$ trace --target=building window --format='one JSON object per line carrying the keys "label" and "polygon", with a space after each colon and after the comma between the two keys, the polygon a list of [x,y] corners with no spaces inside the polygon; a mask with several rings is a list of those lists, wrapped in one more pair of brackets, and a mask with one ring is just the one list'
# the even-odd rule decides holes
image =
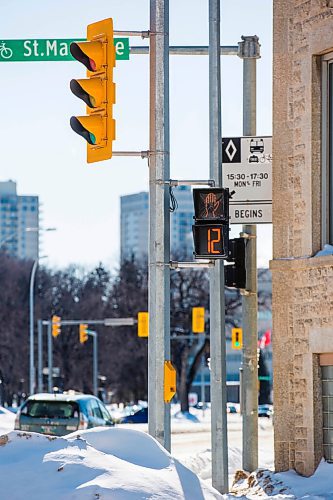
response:
{"label": "building window", "polygon": [[332,52],[322,57],[322,246],[327,243],[333,246],[333,54]]}

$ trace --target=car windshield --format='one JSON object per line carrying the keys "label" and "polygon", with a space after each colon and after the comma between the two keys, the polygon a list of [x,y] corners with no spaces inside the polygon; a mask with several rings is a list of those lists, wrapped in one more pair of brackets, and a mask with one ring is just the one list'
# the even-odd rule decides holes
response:
{"label": "car windshield", "polygon": [[72,402],[54,401],[29,401],[26,407],[22,409],[22,414],[26,414],[28,416],[36,418],[74,418],[79,416],[77,403]]}

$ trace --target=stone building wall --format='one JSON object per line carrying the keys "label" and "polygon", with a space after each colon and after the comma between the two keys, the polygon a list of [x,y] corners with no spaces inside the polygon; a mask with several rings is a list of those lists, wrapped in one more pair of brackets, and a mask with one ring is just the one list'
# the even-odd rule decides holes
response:
{"label": "stone building wall", "polygon": [[273,82],[273,260],[271,264],[273,292],[273,343],[275,438],[275,466],[278,471],[294,468],[301,474],[312,475],[322,456],[322,417],[319,354],[333,352],[333,256],[313,257],[321,247],[321,56],[333,50],[333,0],[274,0]]}

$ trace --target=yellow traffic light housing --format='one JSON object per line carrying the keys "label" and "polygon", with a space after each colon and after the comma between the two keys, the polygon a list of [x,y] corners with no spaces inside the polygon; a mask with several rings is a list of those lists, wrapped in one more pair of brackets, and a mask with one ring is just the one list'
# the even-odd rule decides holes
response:
{"label": "yellow traffic light housing", "polygon": [[88,339],[88,325],[86,324],[80,324],[79,327],[79,339],[81,344],[85,343]]}
{"label": "yellow traffic light housing", "polygon": [[169,404],[176,393],[176,371],[174,367],[171,362],[172,361],[165,361],[164,364],[164,402]]}
{"label": "yellow traffic light housing", "polygon": [[61,332],[61,319],[59,316],[53,315],[52,318],[51,322],[52,324],[52,335],[53,337],[57,337]]}
{"label": "yellow traffic light housing", "polygon": [[87,162],[91,163],[106,160],[112,158],[112,142],[115,138],[115,121],[113,117],[113,105],[115,101],[115,85],[113,81],[113,70],[116,58],[113,37],[113,20],[109,18],[87,26],[87,42],[75,42],[70,45],[70,51],[73,57],[84,65],[87,69],[87,79],[71,79],[70,88],[73,93],[87,104],[87,116],[73,116],[70,120],[71,128],[87,141]]}
{"label": "yellow traffic light housing", "polygon": [[232,348],[235,349],[242,349],[243,344],[242,341],[242,328],[232,328],[232,334],[231,338],[232,342]]}
{"label": "yellow traffic light housing", "polygon": [[204,333],[205,329],[205,308],[203,307],[193,307],[192,310],[192,329],[193,333]]}
{"label": "yellow traffic light housing", "polygon": [[148,337],[149,335],[149,313],[147,312],[139,312],[138,315],[138,337]]}

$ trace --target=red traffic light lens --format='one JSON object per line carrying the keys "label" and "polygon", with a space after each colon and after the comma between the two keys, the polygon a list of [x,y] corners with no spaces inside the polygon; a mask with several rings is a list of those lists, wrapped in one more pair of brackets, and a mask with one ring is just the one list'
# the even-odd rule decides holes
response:
{"label": "red traffic light lens", "polygon": [[90,71],[94,72],[98,69],[97,68],[95,61],[89,57],[83,52],[78,44],[74,42],[73,41],[70,45],[70,51],[72,56],[77,60],[83,64]]}

